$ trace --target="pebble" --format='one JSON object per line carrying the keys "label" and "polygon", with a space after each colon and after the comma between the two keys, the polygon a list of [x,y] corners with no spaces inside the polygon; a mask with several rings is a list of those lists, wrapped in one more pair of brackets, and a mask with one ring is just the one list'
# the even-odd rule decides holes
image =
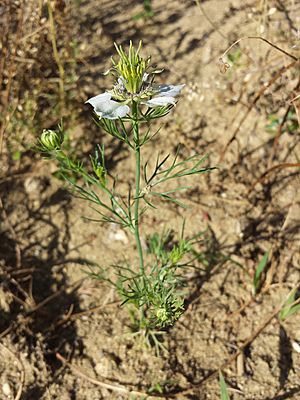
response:
{"label": "pebble", "polygon": [[2,387],[3,394],[8,397],[9,396],[13,393],[12,392],[9,384],[7,382],[3,384]]}
{"label": "pebble", "polygon": [[95,370],[97,374],[98,375],[104,377],[110,376],[109,375],[109,371],[110,373],[111,367],[109,362],[110,361],[104,358],[103,360],[95,365]]}
{"label": "pebble", "polygon": [[24,182],[24,188],[26,192],[31,199],[40,199],[43,192],[45,188],[45,183],[43,179],[39,177],[28,177]]}
{"label": "pebble", "polygon": [[293,343],[292,341],[292,346],[294,350],[298,353],[300,353],[300,344],[294,341]]}
{"label": "pebble", "polygon": [[114,226],[113,225],[109,231],[108,236],[109,240],[114,241],[119,241],[125,244],[128,244],[128,238],[126,234],[123,230],[119,229]]}

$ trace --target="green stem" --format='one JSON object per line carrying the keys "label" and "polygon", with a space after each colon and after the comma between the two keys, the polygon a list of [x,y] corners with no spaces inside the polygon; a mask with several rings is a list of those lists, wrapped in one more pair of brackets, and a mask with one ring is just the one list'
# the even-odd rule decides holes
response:
{"label": "green stem", "polygon": [[133,127],[133,131],[135,146],[135,159],[136,163],[135,178],[135,191],[134,214],[134,230],[136,243],[139,256],[140,271],[143,276],[145,272],[144,266],[143,253],[141,243],[139,229],[139,205],[140,183],[140,174],[141,166],[140,157],[141,159],[140,152],[139,130],[138,119],[138,110],[137,103],[133,100],[132,107],[132,113],[134,118]]}
{"label": "green stem", "polygon": [[[107,206],[104,202],[93,202],[96,204],[100,205],[108,211],[113,213],[124,225],[128,225],[131,229],[133,226],[127,223],[131,222],[129,217],[123,208],[116,199],[112,192],[94,178],[89,175],[82,166],[79,166],[72,160],[61,150],[60,150],[54,154],[59,163],[74,172],[79,174],[83,177],[86,182],[92,185],[97,185],[97,187],[105,193],[108,197],[122,212],[118,212],[112,207]],[[124,213],[127,218],[124,218]],[[77,187],[76,183],[74,186]]]}

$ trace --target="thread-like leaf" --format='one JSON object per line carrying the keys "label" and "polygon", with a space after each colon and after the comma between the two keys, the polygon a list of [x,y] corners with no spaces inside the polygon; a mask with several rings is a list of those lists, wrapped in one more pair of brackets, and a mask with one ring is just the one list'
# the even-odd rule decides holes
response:
{"label": "thread-like leaf", "polygon": [[253,293],[255,296],[258,292],[261,285],[261,276],[268,262],[269,255],[269,251],[267,251],[264,255],[262,259],[260,261],[255,271],[254,277],[253,280]]}
{"label": "thread-like leaf", "polygon": [[219,377],[219,381],[221,397],[219,398],[222,400],[230,400],[230,398],[228,392],[226,383],[221,371],[220,370]]}
{"label": "thread-like leaf", "polygon": [[290,292],[279,314],[279,316],[280,320],[284,320],[287,318],[300,310],[300,303],[293,304],[298,300],[296,300],[296,296],[298,288],[296,287]]}

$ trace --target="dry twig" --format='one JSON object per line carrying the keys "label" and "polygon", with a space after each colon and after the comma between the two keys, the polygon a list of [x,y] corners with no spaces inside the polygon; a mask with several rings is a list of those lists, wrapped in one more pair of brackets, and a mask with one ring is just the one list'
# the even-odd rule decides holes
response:
{"label": "dry twig", "polygon": [[286,66],[282,67],[267,84],[260,89],[256,95],[246,111],[242,117],[237,127],[234,131],[231,138],[230,139],[226,144],[221,152],[219,160],[219,162],[222,162],[226,152],[231,143],[236,140],[238,134],[241,128],[241,127],[244,123],[255,105],[260,98],[271,85],[276,82],[276,80],[280,78],[284,72],[298,64],[299,62],[298,58],[297,60],[292,62]]}
{"label": "dry twig", "polygon": [[83,372],[77,367],[73,365],[69,362],[61,355],[57,352],[56,355],[57,359],[61,361],[61,362],[69,367],[73,373],[89,382],[106,389],[127,395],[131,395],[150,399],[154,397],[155,398],[164,398],[159,395],[150,395],[150,396],[146,393],[134,390],[127,389],[126,387],[122,386],[109,384],[98,380],[91,377],[87,375]]}
{"label": "dry twig", "polygon": [[46,305],[48,303],[52,301],[64,292],[69,293],[76,291],[81,285],[85,278],[82,278],[76,281],[68,287],[64,287],[59,290],[55,292],[51,295],[46,298],[29,310],[28,311],[30,314],[37,311],[39,309]]}
{"label": "dry twig", "polygon": [[242,41],[246,39],[250,39],[261,40],[293,60],[290,64],[281,68],[269,82],[260,89],[249,106],[248,109],[243,116],[240,121],[231,138],[227,143],[223,149],[220,155],[220,162],[222,161],[227,150],[231,143],[235,140],[240,129],[243,124],[250,113],[250,112],[260,98],[263,94],[278,78],[282,76],[282,74],[295,65],[299,64],[299,59],[294,55],[279,47],[268,40],[262,37],[258,36],[249,36],[247,37],[243,37],[234,42],[222,55],[219,60],[224,64],[226,64],[223,59],[232,48],[236,45]]}
{"label": "dry twig", "polygon": [[[272,150],[272,151],[269,158],[268,167],[271,168],[271,164],[275,154],[276,149],[278,146],[280,136],[281,138],[282,131],[288,117],[290,111],[292,107],[292,105],[294,105],[296,112],[297,118],[297,107],[296,109],[294,102],[293,104],[293,99],[287,106],[286,110],[281,122],[278,127],[276,135],[274,139]],[[300,75],[298,81],[293,91],[296,92],[299,90],[300,86]],[[299,127],[300,127],[299,121],[298,117],[298,121]]]}
{"label": "dry twig", "polygon": [[264,178],[270,173],[274,171],[279,169],[292,168],[300,168],[300,163],[282,163],[273,166],[265,171],[251,186],[248,192],[248,196],[252,190],[253,190],[257,183],[261,183]]}
{"label": "dry twig", "polygon": [[178,393],[178,397],[180,395],[191,393],[193,390],[198,389],[205,384],[218,376],[220,370],[222,370],[226,368],[242,354],[247,346],[249,346],[259,335],[271,322],[275,318],[282,308],[282,303],[280,306],[273,311],[273,312],[259,327],[239,348],[232,356],[228,359],[217,369],[212,372],[199,383]]}

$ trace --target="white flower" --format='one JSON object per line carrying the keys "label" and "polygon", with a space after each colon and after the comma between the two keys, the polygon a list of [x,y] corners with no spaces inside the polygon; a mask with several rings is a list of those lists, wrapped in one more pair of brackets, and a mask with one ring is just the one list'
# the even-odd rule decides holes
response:
{"label": "white flower", "polygon": [[111,100],[112,95],[106,92],[93,97],[85,102],[92,105],[96,114],[101,118],[105,118],[113,120],[125,117],[125,115],[129,113],[130,109],[126,104]]}
{"label": "white flower", "polygon": [[141,102],[151,107],[164,106],[172,104],[175,105],[176,101],[176,95],[177,97],[180,93],[180,92],[185,85],[181,85],[159,85],[155,95],[156,96],[151,99],[146,101]]}

